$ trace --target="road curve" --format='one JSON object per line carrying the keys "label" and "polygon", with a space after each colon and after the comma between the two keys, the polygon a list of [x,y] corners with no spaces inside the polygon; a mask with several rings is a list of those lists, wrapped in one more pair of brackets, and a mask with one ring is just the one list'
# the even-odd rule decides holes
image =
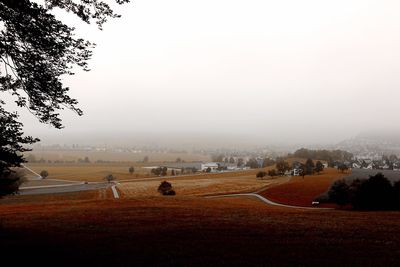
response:
{"label": "road curve", "polygon": [[283,204],[275,202],[272,201],[256,193],[240,193],[236,194],[219,195],[213,196],[207,196],[204,198],[213,198],[232,197],[255,197],[257,198],[266,204],[274,206],[276,206],[288,208],[300,209],[315,210],[333,210],[333,208],[326,208],[310,207],[296,206]]}

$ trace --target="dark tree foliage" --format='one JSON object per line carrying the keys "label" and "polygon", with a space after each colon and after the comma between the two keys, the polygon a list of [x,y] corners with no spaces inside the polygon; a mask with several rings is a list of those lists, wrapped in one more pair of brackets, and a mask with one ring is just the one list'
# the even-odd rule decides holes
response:
{"label": "dark tree foliage", "polygon": [[10,113],[6,111],[0,106],[0,179],[10,176],[7,174],[12,170],[9,168],[16,167],[20,167],[25,161],[21,153],[30,150],[26,148],[25,149],[24,145],[31,144],[38,140],[31,137],[24,137],[22,130],[22,124],[16,120],[18,117],[16,113]]}
{"label": "dark tree foliage", "polygon": [[3,172],[1,177],[0,180],[0,198],[4,196],[17,193],[20,185],[25,181],[25,174],[20,171],[6,171],[4,172]]}
{"label": "dark tree foliage", "polygon": [[397,210],[400,210],[400,181],[396,181],[398,182],[395,182],[393,186],[394,194],[394,200],[395,206]]}
{"label": "dark tree foliage", "polygon": [[290,168],[289,163],[283,160],[279,160],[276,164],[276,168],[279,174],[283,175],[285,172],[286,171],[290,170]]}
{"label": "dark tree foliage", "polygon": [[107,182],[111,183],[110,182],[116,179],[116,177],[111,174],[109,174],[105,176],[104,178]]}
{"label": "dark tree foliage", "polygon": [[347,165],[343,163],[342,163],[338,166],[338,170],[342,172],[343,173],[349,169]]}
{"label": "dark tree foliage", "polygon": [[256,174],[256,178],[262,178],[266,176],[267,174],[268,173],[264,171],[260,171]]}
{"label": "dark tree foliage", "polygon": [[269,176],[273,177],[277,175],[277,171],[274,169],[270,170],[269,169],[268,174]]}
{"label": "dark tree foliage", "polygon": [[354,209],[361,210],[387,210],[400,209],[400,182],[395,183],[394,185],[381,173],[377,173],[376,175],[372,176],[368,179],[356,179],[349,185],[343,180],[339,180],[334,183],[333,184],[328,192],[329,200],[330,200],[342,206],[350,203]]}
{"label": "dark tree foliage", "polygon": [[383,210],[392,209],[394,205],[394,189],[391,183],[382,173],[379,173],[374,176],[372,176],[368,179],[363,181],[358,187],[358,190],[354,191],[354,195],[352,197],[352,204],[355,209],[368,210]]}
{"label": "dark tree foliage", "polygon": [[322,171],[324,170],[324,165],[320,162],[322,161],[317,161],[315,165],[315,170],[318,174]]}
{"label": "dark tree foliage", "polygon": [[341,206],[343,206],[350,203],[350,188],[349,186],[344,179],[340,179],[340,180],[335,181],[330,188],[328,192],[328,196],[330,200]]}
{"label": "dark tree foliage", "polygon": [[246,166],[252,168],[250,169],[255,169],[260,167],[258,161],[254,158],[250,158],[246,164]]}
{"label": "dark tree foliage", "polygon": [[48,171],[47,170],[43,170],[40,172],[40,176],[44,179],[48,177],[49,175]]}
{"label": "dark tree foliage", "polygon": [[308,175],[312,175],[314,173],[314,169],[315,165],[313,161],[311,161],[313,160],[309,158],[305,163],[305,174]]}
{"label": "dark tree foliage", "polygon": [[[43,0],[39,5],[37,1],[27,0],[0,0],[0,92],[6,92],[13,96],[16,104],[20,107],[24,107],[37,117],[40,122],[49,124],[59,129],[62,127],[59,111],[65,108],[70,109],[82,116],[82,112],[77,106],[77,100],[72,98],[68,95],[69,88],[64,86],[61,79],[66,75],[73,75],[72,67],[79,67],[88,72],[88,61],[91,57],[94,44],[74,35],[74,28],[67,26],[55,17],[51,12],[55,7],[74,14],[86,23],[95,22],[100,29],[107,19],[118,17],[113,11],[108,4],[100,0]],[[20,153],[29,150],[23,145],[31,144],[39,140],[31,137],[23,137],[22,125],[18,120],[18,114],[7,112],[4,108],[5,102],[0,99],[0,121],[1,125],[0,146],[0,178],[9,177],[10,168],[18,166],[25,161]],[[129,2],[129,0],[114,0],[119,4]]]}

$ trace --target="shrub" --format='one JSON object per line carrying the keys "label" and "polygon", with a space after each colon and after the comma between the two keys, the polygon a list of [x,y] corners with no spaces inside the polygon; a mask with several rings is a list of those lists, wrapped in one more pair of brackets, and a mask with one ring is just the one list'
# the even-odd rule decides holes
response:
{"label": "shrub", "polygon": [[269,169],[268,174],[269,176],[273,177],[277,175],[277,171],[274,169],[270,170]]}
{"label": "shrub", "polygon": [[135,170],[133,166],[131,166],[131,168],[130,166],[128,170],[131,175],[133,174]]}
{"label": "shrub", "polygon": [[104,178],[107,182],[111,183],[110,182],[116,179],[116,177],[115,177],[111,174],[110,174],[104,177],[106,178]]}
{"label": "shrub", "polygon": [[256,175],[257,178],[262,178],[266,176],[268,174],[264,171],[259,171]]}
{"label": "shrub", "polygon": [[158,188],[158,192],[162,194],[163,195],[174,195],[176,194],[172,187],[172,184],[166,181],[165,181],[161,182],[161,183]]}
{"label": "shrub", "polygon": [[48,177],[49,175],[48,171],[47,170],[43,170],[40,172],[40,176],[44,179]]}

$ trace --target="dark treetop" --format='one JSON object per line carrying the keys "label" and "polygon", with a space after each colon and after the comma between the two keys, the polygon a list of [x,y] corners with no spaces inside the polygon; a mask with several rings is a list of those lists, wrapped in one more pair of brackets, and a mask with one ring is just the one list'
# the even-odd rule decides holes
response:
{"label": "dark treetop", "polygon": [[[87,23],[95,22],[100,29],[108,18],[120,17],[104,1],[94,0],[42,0],[40,4],[27,0],[0,0],[0,91],[10,93],[19,107],[25,107],[38,118],[40,122],[47,123],[57,128],[62,128],[61,119],[58,112],[64,108],[71,109],[81,116],[82,112],[77,106],[77,100],[72,98],[68,95],[69,88],[62,85],[61,77],[65,75],[73,75],[72,68],[78,66],[88,72],[88,61],[92,54],[91,49],[95,46],[90,42],[74,36],[74,28],[67,26],[50,13],[52,9],[58,8],[74,14]],[[4,109],[5,102],[0,100],[1,145],[0,157],[1,165],[10,167],[17,166],[23,162],[23,158],[15,153],[27,151],[21,145],[32,143],[38,140],[30,137],[23,137],[22,124],[18,120],[18,113],[11,113]],[[119,4],[129,2],[129,0],[113,0]]]}

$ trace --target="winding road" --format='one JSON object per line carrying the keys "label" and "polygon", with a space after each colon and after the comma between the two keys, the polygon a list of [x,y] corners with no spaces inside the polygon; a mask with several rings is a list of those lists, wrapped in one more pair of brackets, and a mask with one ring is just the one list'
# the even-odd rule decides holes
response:
{"label": "winding road", "polygon": [[235,197],[255,197],[262,201],[264,203],[268,205],[283,207],[288,208],[300,209],[315,210],[333,210],[333,208],[328,208],[310,207],[296,206],[283,204],[275,202],[272,201],[256,193],[239,193],[235,194],[220,195],[212,196],[207,196],[204,198],[216,198]]}

